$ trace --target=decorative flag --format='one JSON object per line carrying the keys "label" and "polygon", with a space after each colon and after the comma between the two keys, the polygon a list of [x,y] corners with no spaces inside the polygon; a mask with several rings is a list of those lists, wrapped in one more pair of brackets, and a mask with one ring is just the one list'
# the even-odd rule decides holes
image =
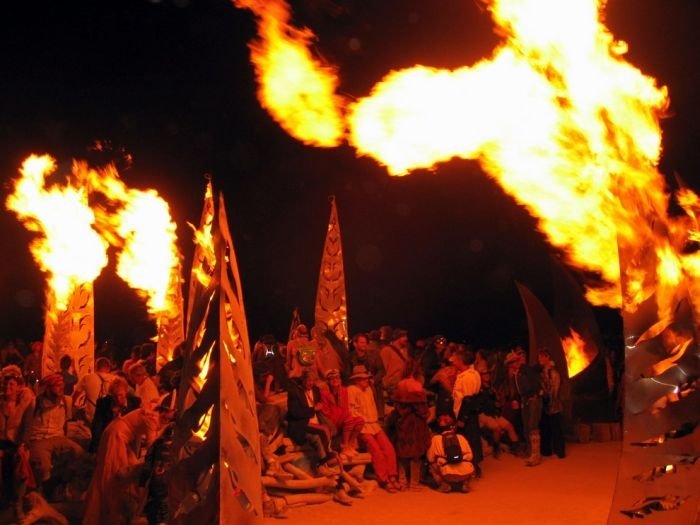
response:
{"label": "decorative flag", "polygon": [[294,333],[297,327],[301,324],[301,320],[298,308],[296,305],[293,311],[292,320],[290,324],[289,334],[287,341],[291,341],[293,339]]}
{"label": "decorative flag", "polygon": [[331,210],[323,251],[316,298],[315,313],[316,326],[326,327],[334,331],[338,338],[348,344],[348,331],[346,293],[340,229],[335,201],[335,196],[330,196]]}
{"label": "decorative flag", "polygon": [[178,416],[173,444],[174,452],[179,459],[173,468],[169,503],[174,523],[185,524],[194,522],[239,525],[261,525],[263,520],[262,500],[261,461],[251,355],[240,280],[233,243],[229,230],[223,195],[219,195],[218,208],[214,206],[211,187],[208,183],[204,210],[199,229],[195,231],[196,250],[191,275],[185,350],[186,359],[178,396]]}

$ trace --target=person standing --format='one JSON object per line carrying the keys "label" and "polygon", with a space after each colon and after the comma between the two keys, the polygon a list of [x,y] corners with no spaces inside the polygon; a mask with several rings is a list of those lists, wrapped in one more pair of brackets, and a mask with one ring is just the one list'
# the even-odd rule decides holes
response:
{"label": "person standing", "polygon": [[427,423],[429,412],[426,393],[417,377],[423,377],[418,362],[412,361],[407,370],[406,377],[400,381],[392,396],[396,409],[390,414],[388,419],[387,430],[393,439],[398,459],[399,475],[399,482],[402,488],[407,487],[411,490],[421,490],[420,479],[422,460],[431,442],[431,433]]}
{"label": "person standing", "polygon": [[518,398],[513,401],[515,409],[520,408],[523,424],[523,433],[530,446],[530,454],[526,462],[526,466],[538,466],[541,461],[539,424],[542,412],[542,391],[539,370],[537,366],[527,365],[525,352],[521,350],[511,351],[506,357],[505,363],[511,370],[513,375]]}
{"label": "person standing", "polygon": [[408,335],[405,330],[396,328],[392,333],[390,343],[382,348],[380,352],[380,356],[385,372],[382,382],[385,390],[390,396],[403,376],[408,358]]}
{"label": "person standing", "polygon": [[555,366],[550,354],[546,349],[540,349],[538,353],[539,364],[542,368],[541,377],[543,393],[543,412],[540,424],[541,440],[541,455],[546,456],[551,456],[553,452],[560,458],[565,458],[565,442],[562,417],[563,405],[560,395],[561,377]]}
{"label": "person standing", "polygon": [[481,387],[481,377],[474,367],[475,358],[473,352],[459,350],[453,354],[451,359],[457,371],[453,392],[453,409],[457,424],[458,432],[462,433],[467,440],[473,453],[473,464],[477,478],[481,475],[480,463],[483,459],[483,453],[478,416],[479,410],[478,397]]}

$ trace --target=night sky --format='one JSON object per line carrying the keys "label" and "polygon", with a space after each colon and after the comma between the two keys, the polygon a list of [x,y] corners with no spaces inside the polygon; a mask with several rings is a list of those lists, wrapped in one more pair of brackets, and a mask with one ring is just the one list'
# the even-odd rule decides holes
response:
{"label": "night sky", "polygon": [[[329,213],[328,194],[337,196],[344,252],[350,328],[353,333],[386,324],[407,328],[413,338],[439,333],[480,345],[502,345],[526,338],[526,322],[513,280],[524,282],[548,304],[552,299],[551,258],[557,255],[534,229],[534,221],[471,162],[455,161],[403,178],[392,178],[371,159],[357,159],[349,146],[326,150],[304,146],[284,133],[257,103],[247,44],[255,32],[253,16],[224,0],[100,1],[40,2],[27,0],[5,3],[0,23],[0,169],[2,202],[23,158],[31,152],[52,154],[66,173],[73,157],[106,161],[89,149],[95,140],[110,141],[123,179],[133,187],[155,187],[171,205],[187,268],[192,252],[188,222],[198,223],[206,173],[225,195],[239,263],[251,338],[270,332],[284,339],[295,304],[306,322],[311,322],[322,247]],[[292,3],[297,23],[313,28],[319,38],[315,50],[340,69],[342,94],[360,97],[390,69],[420,64],[456,68],[488,55],[498,42],[489,18],[476,1],[358,0],[303,0]],[[700,7],[698,0],[610,0],[606,13],[612,33],[630,44],[629,60],[671,90],[671,115],[664,123],[663,173],[680,173],[697,191],[700,187],[700,40],[697,35]],[[3,255],[0,259],[0,337],[38,338],[42,333],[43,279],[28,250],[29,235],[13,215],[3,209],[0,220]],[[96,282],[96,329],[99,340],[112,337],[122,344],[137,343],[154,333],[141,302],[116,276],[111,265]],[[604,330],[616,330],[615,314],[598,308]],[[131,167],[120,161],[119,150],[133,155]]]}

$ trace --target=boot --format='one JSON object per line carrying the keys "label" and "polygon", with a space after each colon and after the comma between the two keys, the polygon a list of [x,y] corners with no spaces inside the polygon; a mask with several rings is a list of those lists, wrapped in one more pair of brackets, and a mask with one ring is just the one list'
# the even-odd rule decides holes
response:
{"label": "boot", "polygon": [[413,491],[420,491],[424,489],[420,483],[421,468],[421,464],[420,460],[410,460],[410,482],[409,489]]}
{"label": "boot", "polygon": [[529,457],[526,462],[526,466],[535,466],[539,465],[541,461],[540,446],[540,434],[538,430],[530,432],[529,436],[530,446],[531,452]]}
{"label": "boot", "polygon": [[26,480],[18,482],[15,488],[15,500],[13,504],[16,521],[19,523],[23,521],[25,517],[24,506],[24,497],[26,492],[27,486]]}

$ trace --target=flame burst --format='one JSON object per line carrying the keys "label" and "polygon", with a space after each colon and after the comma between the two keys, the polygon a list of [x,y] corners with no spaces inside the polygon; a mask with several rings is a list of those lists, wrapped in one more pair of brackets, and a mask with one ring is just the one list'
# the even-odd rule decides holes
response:
{"label": "flame burst", "polygon": [[44,236],[32,242],[32,251],[40,267],[49,274],[49,289],[56,295],[56,307],[64,310],[68,297],[77,284],[88,283],[95,280],[107,263],[107,246],[111,245],[119,248],[117,272],[130,286],[146,295],[149,312],[154,315],[171,311],[178,306],[168,301],[168,290],[173,272],[177,271],[179,260],[174,223],[171,219],[167,203],[153,190],[142,191],[129,188],[121,181],[113,165],[98,171],[81,162],[75,162],[64,186],[56,185],[46,188],[46,178],[56,170],[55,160],[48,155],[40,156],[33,155],[24,160],[20,177],[15,183],[15,190],[7,201],[7,207],[15,212],[29,230],[42,232]]}
{"label": "flame burst", "polygon": [[[691,220],[668,217],[669,194],[663,176],[656,170],[662,149],[659,121],[669,103],[666,89],[624,60],[627,43],[615,39],[601,21],[605,0],[489,0],[485,2],[503,42],[490,56],[473,65],[451,70],[417,66],[388,73],[367,95],[346,107],[339,104],[337,112],[346,115],[347,139],[360,156],[372,156],[393,175],[403,175],[415,169],[429,168],[454,158],[474,159],[518,202],[528,208],[551,243],[562,251],[569,264],[599,277],[600,282],[586,292],[591,303],[633,310],[655,293],[660,317],[667,318],[676,302],[673,291],[683,275],[700,275],[700,256],[682,253],[684,244],[697,233],[698,198],[688,190],[681,196]],[[625,300],[621,300],[618,242],[629,249],[652,254],[657,266],[659,286],[639,267],[625,270]],[[260,15],[271,25],[274,9]],[[289,38],[286,44],[303,48],[305,43]],[[265,69],[264,61],[256,60],[256,67]],[[284,9],[283,23],[287,23],[289,13]],[[276,108],[265,105],[274,114]]]}
{"label": "flame burst", "polygon": [[283,0],[235,0],[235,6],[252,10],[258,18],[259,39],[250,44],[251,59],[255,65],[259,87],[258,96],[262,106],[269,110],[279,124],[291,135],[308,145],[328,147],[339,145],[345,132],[341,108],[343,104],[342,98],[335,93],[339,80],[334,69],[324,65],[312,56],[309,47],[315,35],[309,30],[295,28],[289,24],[290,12],[288,4]]}
{"label": "flame burst", "polygon": [[48,274],[48,286],[53,295],[54,307],[65,311],[70,295],[81,284],[92,283],[107,263],[107,243],[95,229],[96,216],[87,204],[87,191],[79,182],[69,179],[64,186],[56,185],[46,187],[46,179],[56,171],[56,161],[48,155],[31,155],[24,161],[20,170],[21,177],[15,181],[14,190],[7,200],[6,205],[9,210],[14,211],[28,230],[41,233],[31,244],[31,251],[39,267]]}
{"label": "flame burst", "polygon": [[175,310],[176,306],[168,302],[168,290],[173,273],[177,272],[179,261],[179,254],[176,244],[176,226],[171,218],[168,205],[155,190],[139,190],[130,188],[120,179],[115,167],[111,164],[100,170],[89,169],[84,163],[76,163],[74,169],[80,176],[88,181],[93,191],[102,195],[108,201],[105,206],[97,208],[101,228],[112,244],[120,248],[117,263],[117,273],[131,287],[143,294],[147,300],[148,311],[153,315]]}
{"label": "flame burst", "polygon": [[566,337],[561,340],[563,350],[565,355],[569,377],[573,377],[585,369],[592,361],[595,355],[588,352],[584,341],[580,335],[575,330],[570,329],[571,337]]}

